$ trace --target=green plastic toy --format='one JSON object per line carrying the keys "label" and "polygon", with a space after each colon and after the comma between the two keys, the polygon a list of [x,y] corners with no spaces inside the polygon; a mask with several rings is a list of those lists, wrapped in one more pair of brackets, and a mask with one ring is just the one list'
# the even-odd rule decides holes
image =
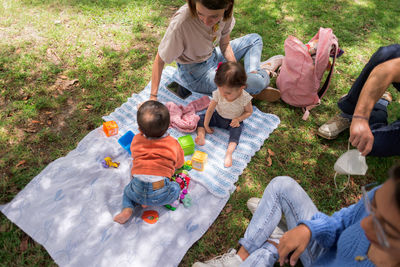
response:
{"label": "green plastic toy", "polygon": [[184,155],[190,155],[194,153],[195,149],[195,144],[191,135],[186,135],[181,137],[180,138],[179,136],[178,141],[182,148],[184,152]]}

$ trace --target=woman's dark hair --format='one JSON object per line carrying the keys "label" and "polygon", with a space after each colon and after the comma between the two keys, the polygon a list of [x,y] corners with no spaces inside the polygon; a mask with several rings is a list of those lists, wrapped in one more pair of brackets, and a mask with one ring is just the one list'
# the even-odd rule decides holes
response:
{"label": "woman's dark hair", "polygon": [[398,208],[400,209],[400,165],[394,165],[389,171],[389,177],[394,179],[395,183],[395,193],[394,191],[396,203]]}
{"label": "woman's dark hair", "polygon": [[139,128],[143,133],[147,137],[155,137],[155,138],[163,136],[167,130],[169,126],[170,122],[170,115],[168,110],[165,105],[157,101],[150,100],[143,103],[139,108],[137,114],[137,120]]}
{"label": "woman's dark hair", "polygon": [[208,9],[213,10],[226,9],[224,13],[224,17],[223,20],[226,20],[232,17],[233,12],[234,0],[187,0],[188,4],[190,10],[192,15],[197,18],[196,6],[196,2],[198,2]]}
{"label": "woman's dark hair", "polygon": [[215,78],[214,81],[217,86],[228,86],[233,88],[237,88],[242,86],[246,86],[247,76],[243,66],[239,63],[235,62],[225,62],[220,65],[216,72]]}

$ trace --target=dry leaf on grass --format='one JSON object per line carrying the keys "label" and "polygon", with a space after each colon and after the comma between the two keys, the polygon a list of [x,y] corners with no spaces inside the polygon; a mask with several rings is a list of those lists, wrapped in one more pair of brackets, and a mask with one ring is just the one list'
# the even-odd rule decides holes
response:
{"label": "dry leaf on grass", "polygon": [[225,210],[226,213],[230,213],[232,210],[232,205],[231,204],[227,204]]}
{"label": "dry leaf on grass", "polygon": [[268,148],[267,150],[269,155],[271,156],[275,156],[275,154],[272,150]]}
{"label": "dry leaf on grass", "polygon": [[266,159],[267,163],[267,165],[269,168],[272,164],[272,160],[270,156],[269,155]]}
{"label": "dry leaf on grass", "polygon": [[20,163],[19,161],[15,167],[18,167],[26,163],[26,160],[21,160]]}
{"label": "dry leaf on grass", "polygon": [[20,251],[23,252],[27,250],[28,246],[28,237],[24,237],[21,241],[20,246]]}

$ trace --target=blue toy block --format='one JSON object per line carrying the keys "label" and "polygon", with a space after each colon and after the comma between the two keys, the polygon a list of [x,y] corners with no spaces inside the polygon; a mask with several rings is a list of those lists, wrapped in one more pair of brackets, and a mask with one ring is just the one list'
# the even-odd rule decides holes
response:
{"label": "blue toy block", "polygon": [[136,135],[131,131],[127,131],[123,136],[119,138],[118,142],[124,149],[128,151],[129,154],[131,154],[130,146],[133,138]]}

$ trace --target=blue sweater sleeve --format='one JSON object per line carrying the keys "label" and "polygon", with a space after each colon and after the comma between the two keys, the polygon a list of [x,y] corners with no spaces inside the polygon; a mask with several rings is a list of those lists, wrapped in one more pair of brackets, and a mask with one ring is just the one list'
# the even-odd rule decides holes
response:
{"label": "blue sweater sleeve", "polygon": [[[311,240],[314,240],[318,243],[325,248],[329,248],[335,245],[340,235],[345,229],[363,218],[367,215],[364,204],[362,199],[358,202],[348,207],[344,208],[336,212],[331,216],[329,216],[321,212],[316,213],[310,220],[302,220],[297,223],[300,224],[304,224],[310,229],[311,233]],[[370,198],[372,198],[377,188],[375,188],[368,193]]]}

